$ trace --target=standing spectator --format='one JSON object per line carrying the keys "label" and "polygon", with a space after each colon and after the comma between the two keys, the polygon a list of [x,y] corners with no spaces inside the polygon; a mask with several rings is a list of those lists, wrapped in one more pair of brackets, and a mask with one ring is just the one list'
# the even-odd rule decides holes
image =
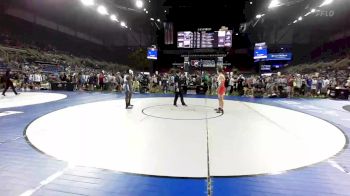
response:
{"label": "standing spectator", "polygon": [[168,90],[168,78],[167,74],[163,74],[162,78],[161,79],[162,91],[166,94]]}
{"label": "standing spectator", "polygon": [[62,82],[66,82],[67,80],[67,78],[66,73],[64,73],[60,75],[60,79]]}
{"label": "standing spectator", "polygon": [[117,92],[121,92],[122,91],[123,79],[120,73],[121,72],[118,72],[116,77],[117,85]]}
{"label": "standing spectator", "polygon": [[104,73],[101,71],[98,76],[98,84],[99,86],[101,91],[104,90],[105,82],[104,84],[105,76],[104,78]]}
{"label": "standing spectator", "polygon": [[294,92],[298,94],[296,95],[301,95],[302,80],[301,76],[299,75],[301,74],[297,74],[297,75],[294,82],[295,86],[294,84]]}
{"label": "standing spectator", "polygon": [[215,74],[212,78],[212,92],[216,92],[217,86],[218,85],[217,82],[217,78]]}
{"label": "standing spectator", "polygon": [[311,94],[312,96],[316,96],[317,94],[317,87],[318,81],[316,77],[315,76],[312,78],[311,89]]}
{"label": "standing spectator", "polygon": [[311,92],[312,82],[312,78],[308,76],[306,76],[306,95],[309,96],[310,96]]}
{"label": "standing spectator", "polygon": [[239,96],[245,95],[244,94],[244,84],[245,78],[242,76],[244,75],[240,75],[237,81],[237,90],[239,94]]}
{"label": "standing spectator", "polygon": [[323,94],[327,94],[328,88],[329,88],[330,80],[329,81],[328,77],[327,77],[323,80],[322,89]]}
{"label": "standing spectator", "polygon": [[230,78],[229,79],[228,88],[230,89],[228,94],[231,95],[232,95],[234,88],[234,79],[232,75],[228,77]]}
{"label": "standing spectator", "polygon": [[153,74],[152,79],[152,88],[156,88],[158,84],[158,80],[155,74],[154,76]]}
{"label": "standing spectator", "polygon": [[212,78],[210,74],[208,77],[208,83],[209,95],[212,95]]}
{"label": "standing spectator", "polygon": [[114,73],[110,74],[112,75],[108,75],[110,76],[110,81],[111,87],[110,87],[112,91],[116,91],[117,82],[116,77]]}
{"label": "standing spectator", "polygon": [[323,79],[322,77],[318,77],[317,84],[317,95],[321,95],[322,91]]}
{"label": "standing spectator", "polygon": [[294,86],[295,80],[294,82],[294,77],[290,76],[289,77],[287,83],[287,89],[288,97],[290,98],[294,96]]}
{"label": "standing spectator", "polygon": [[306,79],[304,76],[302,79],[301,94],[301,95],[305,96],[303,95],[307,95],[307,88],[308,90]]}
{"label": "standing spectator", "polygon": [[5,74],[4,79],[5,87],[2,93],[3,96],[5,96],[5,94],[8,89],[8,88],[12,87],[11,88],[15,94],[15,95],[19,95],[18,94],[16,91],[12,81],[11,80],[11,71],[12,70],[8,69]]}
{"label": "standing spectator", "polygon": [[22,91],[25,91],[29,89],[28,87],[29,83],[29,78],[27,74],[25,73],[21,76],[23,77],[22,80],[23,80],[21,88],[22,88]]}
{"label": "standing spectator", "polygon": [[93,73],[91,73],[88,81],[89,86],[89,90],[92,91],[96,90],[95,89],[95,86],[97,82],[97,78],[95,74]]}
{"label": "standing spectator", "polygon": [[133,92],[139,92],[140,90],[140,85],[139,80],[136,79],[136,77],[133,77],[133,82],[132,80],[133,84]]}

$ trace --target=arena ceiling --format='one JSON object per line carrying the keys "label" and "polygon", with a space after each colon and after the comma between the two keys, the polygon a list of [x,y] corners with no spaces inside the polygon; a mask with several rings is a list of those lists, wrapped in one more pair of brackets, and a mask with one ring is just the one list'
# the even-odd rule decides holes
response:
{"label": "arena ceiling", "polygon": [[[83,5],[80,0],[7,0],[6,2],[2,2],[3,6],[8,6],[17,7],[34,13],[42,17],[67,26],[76,28],[83,32],[88,32],[91,34],[103,36],[110,34],[117,33],[126,31],[120,25],[119,23],[113,23],[107,16],[103,16],[97,13],[96,8],[88,7]],[[145,1],[145,8],[150,12],[146,14],[143,9],[137,9],[134,0],[95,0],[96,4],[105,6],[110,14],[115,14],[120,21],[125,21],[128,27],[129,27],[134,31],[141,31],[145,32],[152,31],[154,27],[149,19],[150,17],[161,18],[163,15],[157,13],[161,13],[160,6],[156,5],[162,5],[162,2],[158,3],[154,0],[150,2]]]}
{"label": "arena ceiling", "polygon": [[[234,29],[238,29],[241,23],[249,22],[253,23],[257,22],[256,17],[259,14],[266,14],[257,24],[269,25],[270,24],[280,23],[279,26],[286,26],[300,16],[304,16],[309,11],[313,8],[318,8],[325,0],[278,0],[280,6],[269,10],[269,5],[274,0],[218,0],[212,1],[190,0],[165,0],[164,7],[169,9],[169,13],[167,15],[167,20],[175,23],[178,28],[185,30],[190,28],[209,27],[214,27],[224,25],[230,27],[234,27]],[[331,6],[324,6],[325,9],[337,7],[342,7],[341,4],[345,4],[349,0],[334,0]]]}
{"label": "arena ceiling", "polygon": [[[135,32],[141,32],[154,36],[156,30],[161,28],[163,21],[174,22],[176,30],[194,30],[198,28],[219,28],[222,26],[227,26],[237,32],[240,28],[240,24],[247,22],[256,26],[262,26],[266,27],[277,24],[282,28],[304,14],[313,7],[317,7],[324,0],[278,0],[284,5],[274,9],[267,9],[272,0],[217,0],[213,1],[193,0],[144,0],[148,14],[142,9],[136,9],[134,0],[94,0],[98,4],[105,5],[110,13],[116,14],[120,20],[124,20],[131,29]],[[121,28],[120,24],[114,23],[106,16],[102,16],[96,12],[96,8],[83,6],[80,0],[8,0],[0,2],[0,6],[12,6],[21,8],[53,21],[89,34],[98,37],[112,37],[116,34],[130,32],[125,29]],[[334,0],[335,4],[343,4],[350,1],[346,0]],[[315,20],[303,20],[303,24],[313,24]],[[266,14],[262,19],[256,20],[257,14]],[[251,33],[261,31],[261,28],[251,28]],[[322,21],[328,19],[319,17],[315,19]],[[162,22],[151,21],[150,18],[158,19]],[[337,6],[345,9],[347,6]],[[336,15],[341,14],[340,10]]]}
{"label": "arena ceiling", "polygon": [[173,22],[177,27],[181,29],[198,28],[214,27],[218,26],[225,25],[230,27],[237,26],[243,21],[245,21],[244,12],[244,8],[247,1],[243,0],[226,0],[206,1],[192,0],[194,1],[182,0],[166,0],[164,4],[165,7],[168,7],[169,13],[167,16],[167,20]]}

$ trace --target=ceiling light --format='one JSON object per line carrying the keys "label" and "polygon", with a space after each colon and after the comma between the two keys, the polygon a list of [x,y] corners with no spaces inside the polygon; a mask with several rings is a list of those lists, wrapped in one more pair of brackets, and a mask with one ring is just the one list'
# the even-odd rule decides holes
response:
{"label": "ceiling light", "polygon": [[95,4],[94,1],[95,0],[81,0],[82,4],[86,6],[91,6]]}
{"label": "ceiling light", "polygon": [[279,0],[272,0],[269,6],[267,7],[270,9],[281,6],[282,5]]}
{"label": "ceiling light", "polygon": [[141,0],[137,0],[136,3],[136,7],[140,9],[143,7],[143,1]]}
{"label": "ceiling light", "polygon": [[108,11],[107,11],[106,7],[105,7],[101,5],[100,6],[99,5],[97,9],[98,13],[100,13],[102,15],[108,15]]}
{"label": "ceiling light", "polygon": [[114,14],[110,16],[110,19],[113,21],[119,22],[116,16],[116,14],[115,16]]}
{"label": "ceiling light", "polygon": [[324,2],[318,7],[323,7],[323,6],[331,4],[333,1],[334,0],[324,0]]}

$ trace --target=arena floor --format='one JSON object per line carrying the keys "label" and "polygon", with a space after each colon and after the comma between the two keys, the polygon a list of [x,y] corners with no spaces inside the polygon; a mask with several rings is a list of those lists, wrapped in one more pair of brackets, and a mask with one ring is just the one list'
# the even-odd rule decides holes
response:
{"label": "arena floor", "polygon": [[20,196],[41,195],[214,195],[350,195],[350,154],[347,136],[350,132],[350,113],[342,108],[350,104],[346,101],[311,99],[258,99],[239,97],[226,97],[224,115],[217,114],[214,110],[217,106],[216,97],[210,97],[190,95],[185,98],[188,107],[173,107],[171,95],[136,95],[132,102],[136,106],[131,110],[125,110],[123,94],[72,92],[49,92],[21,93],[18,97],[10,93],[0,99],[0,195],[16,195]]}

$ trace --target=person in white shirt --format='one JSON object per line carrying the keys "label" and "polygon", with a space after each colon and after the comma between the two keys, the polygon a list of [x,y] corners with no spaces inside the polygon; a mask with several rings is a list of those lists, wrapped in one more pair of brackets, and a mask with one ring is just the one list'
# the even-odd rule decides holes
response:
{"label": "person in white shirt", "polygon": [[301,94],[302,80],[300,74],[297,74],[296,78],[295,79],[295,91],[298,95],[302,95]]}
{"label": "person in white shirt", "polygon": [[232,95],[234,88],[234,79],[232,75],[231,75],[229,80],[229,84],[228,85],[230,89],[229,94]]}
{"label": "person in white shirt", "polygon": [[328,89],[330,84],[330,80],[326,77],[323,81],[322,88],[322,92],[327,92]]}

